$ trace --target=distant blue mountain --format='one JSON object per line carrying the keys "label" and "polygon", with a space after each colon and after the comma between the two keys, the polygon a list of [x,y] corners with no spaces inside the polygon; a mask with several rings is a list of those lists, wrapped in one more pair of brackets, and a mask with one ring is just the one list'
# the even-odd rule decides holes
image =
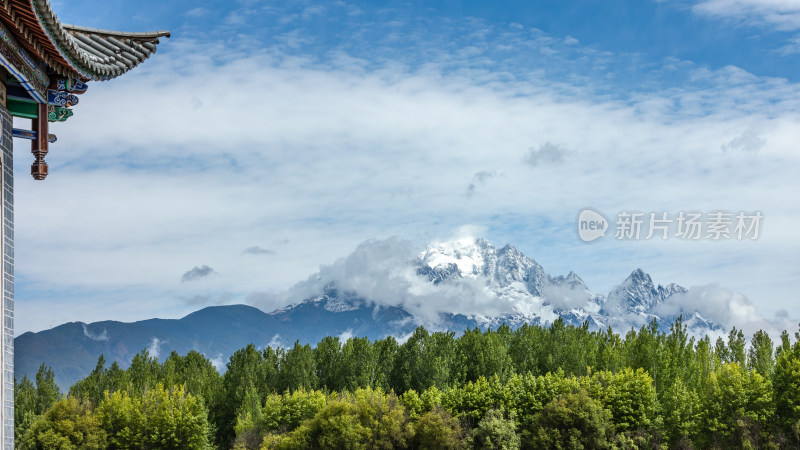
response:
{"label": "distant blue mountain", "polygon": [[[677,318],[677,314],[658,315],[673,296],[686,294],[687,290],[679,285],[655,286],[648,274],[638,268],[606,296],[592,294],[578,275],[552,276],[546,274],[540,265],[510,245],[498,249],[484,239],[428,247],[416,260],[407,262],[415,284],[441,289],[479,286],[483,295],[499,306],[494,313],[467,313],[459,311],[439,311],[436,319],[416,317],[406,307],[388,305],[339,289],[335,281],[327,282],[316,296],[268,313],[250,306],[236,305],[207,307],[179,319],[152,319],[131,323],[108,321],[90,323],[74,322],[36,333],[29,332],[15,338],[15,369],[17,378],[33,376],[43,362],[54,369],[57,383],[64,389],[92,372],[101,353],[109,361],[116,361],[125,369],[135,354],[145,349],[162,359],[174,350],[183,355],[192,350],[202,352],[222,370],[230,355],[251,342],[261,348],[268,346],[291,346],[296,340],[314,345],[325,336],[366,336],[372,339],[407,335],[421,323],[430,328],[460,332],[469,327],[494,328],[505,323],[515,328],[523,324],[547,325],[559,317],[569,324],[579,325],[586,321],[592,329],[612,327],[619,332],[655,319],[664,330]],[[721,325],[706,320],[696,312],[670,308],[683,316],[689,328],[697,332],[722,329]]]}
{"label": "distant blue mountain", "polygon": [[[105,321],[92,323],[72,322],[36,333],[28,332],[15,338],[15,374],[18,379],[25,375],[33,377],[43,362],[55,370],[57,384],[64,390],[91,372],[101,354],[109,361],[117,361],[123,368],[127,367],[135,354],[145,349],[163,359],[172,351],[185,354],[193,349],[201,352],[217,364],[219,369],[224,370],[224,364],[232,353],[250,343],[263,347],[270,345],[290,346],[296,341],[315,343],[329,335],[384,337],[389,334],[404,334],[414,330],[412,322],[402,325],[402,320],[409,315],[398,308],[383,308],[375,314],[372,309],[356,308],[335,311],[336,303],[324,297],[269,314],[251,306],[237,305],[207,307],[179,319],[152,319],[131,323]],[[333,306],[326,309],[329,301]]]}

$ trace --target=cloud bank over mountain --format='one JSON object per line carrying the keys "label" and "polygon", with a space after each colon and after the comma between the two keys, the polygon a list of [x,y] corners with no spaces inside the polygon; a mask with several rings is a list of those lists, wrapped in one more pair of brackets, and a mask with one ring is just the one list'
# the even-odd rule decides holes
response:
{"label": "cloud bank over mountain", "polygon": [[667,327],[680,315],[694,333],[718,335],[735,326],[749,334],[761,328],[773,334],[793,327],[793,323],[785,318],[765,319],[745,295],[713,284],[685,288],[675,284],[656,285],[648,274],[638,268],[608,293],[594,293],[574,271],[566,275],[550,276],[537,262],[510,246],[499,248],[482,239],[463,234],[457,238],[425,244],[399,238],[364,241],[349,255],[319,269],[316,273],[275,298],[252,303],[269,312],[276,301],[298,305],[306,301],[335,303],[354,308],[375,308],[398,307],[409,313],[417,323],[440,330],[451,326],[452,316],[464,316],[485,326],[528,323],[547,324],[560,317],[577,324],[587,319],[594,328],[612,326],[618,330],[641,326],[654,318]]}
{"label": "cloud bank over mountain", "polygon": [[496,315],[513,311],[506,305],[500,304],[492,294],[487,292],[483,283],[477,279],[466,279],[459,283],[443,283],[435,284],[417,273],[420,247],[411,241],[399,238],[390,238],[382,240],[369,240],[359,245],[352,254],[329,265],[321,266],[319,271],[280,296],[283,302],[290,303],[320,295],[329,287],[334,287],[342,292],[352,294],[381,306],[399,306],[423,320],[433,323],[437,321],[440,313],[463,312],[461,313]]}

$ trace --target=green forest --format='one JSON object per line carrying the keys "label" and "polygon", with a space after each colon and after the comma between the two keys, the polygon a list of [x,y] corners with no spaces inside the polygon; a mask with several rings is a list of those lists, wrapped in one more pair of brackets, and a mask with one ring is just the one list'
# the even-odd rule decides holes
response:
{"label": "green forest", "polygon": [[135,356],[127,370],[100,357],[95,370],[62,394],[56,386],[52,370],[43,364],[35,378],[15,380],[16,447],[23,449],[285,449],[501,448],[607,449],[664,448],[800,448],[800,333],[784,332],[776,343],[762,330],[748,338],[734,328],[725,339],[693,338],[680,319],[664,333],[655,322],[621,335],[612,330],[590,331],[587,323],[576,327],[559,320],[547,327],[525,325],[515,330],[505,326],[495,330],[470,329],[458,336],[451,332],[430,332],[420,327],[402,344],[392,337],[381,339],[326,337],[315,345],[259,349],[252,344],[232,354],[222,375],[207,358],[195,351],[182,356],[174,352],[162,362],[144,350]]}

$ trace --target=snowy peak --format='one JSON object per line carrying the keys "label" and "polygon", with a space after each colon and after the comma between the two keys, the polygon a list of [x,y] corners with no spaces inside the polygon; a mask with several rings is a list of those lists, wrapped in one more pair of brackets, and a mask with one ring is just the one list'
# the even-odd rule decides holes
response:
{"label": "snowy peak", "polygon": [[689,291],[687,289],[681,286],[674,283],[670,283],[665,287],[659,286],[659,291],[661,292],[665,299],[673,295],[680,294],[685,294]]}
{"label": "snowy peak", "polygon": [[538,263],[513,246],[507,245],[499,248],[484,239],[464,238],[427,245],[421,250],[412,243],[370,241],[359,246],[354,253],[311,277],[307,283],[299,285],[297,303],[278,312],[283,316],[291,315],[291,311],[315,311],[344,316],[352,313],[393,309],[402,312],[393,317],[411,324],[423,324],[434,329],[449,329],[456,331],[472,326],[491,327],[504,323],[514,326],[525,324],[549,324],[561,317],[568,324],[579,325],[587,321],[591,327],[623,329],[633,326],[637,327],[652,320],[668,327],[680,313],[701,328],[709,328],[715,325],[696,314],[696,309],[679,310],[674,296],[687,293],[686,289],[676,284],[656,285],[648,274],[638,268],[606,296],[595,294],[575,272],[554,276],[548,275]]}
{"label": "snowy peak", "polygon": [[640,268],[638,268],[632,272],[626,280],[626,282],[636,283],[653,286],[652,278]]}
{"label": "snowy peak", "polygon": [[452,272],[452,266],[457,267],[459,276],[475,278],[483,274],[487,256],[497,251],[492,244],[482,239],[459,239],[431,245],[420,254],[422,266],[447,272]]}
{"label": "snowy peak", "polygon": [[664,302],[671,296],[680,293],[687,293],[686,289],[673,283],[670,284],[665,287],[660,285],[656,287],[649,275],[640,268],[638,268],[631,273],[629,277],[611,291],[607,297],[606,308],[617,313],[622,312],[648,313],[657,305]]}
{"label": "snowy peak", "polygon": [[452,279],[461,278],[461,273],[458,265],[452,262],[441,264],[434,267],[424,264],[423,264],[417,269],[416,273],[421,276],[426,277],[435,284],[438,284],[444,281]]}
{"label": "snowy peak", "polygon": [[300,308],[318,307],[330,312],[337,312],[352,311],[360,309],[363,305],[362,301],[346,294],[341,294],[334,284],[329,284],[324,287],[322,294],[315,297],[305,299],[296,303],[294,303],[268,313],[269,315],[276,316],[287,313]]}
{"label": "snowy peak", "polygon": [[499,286],[504,287],[516,282],[524,282],[530,294],[540,296],[543,289],[549,280],[543,269],[537,262],[523,254],[513,246],[507,245],[496,253],[496,259],[494,262],[493,271],[486,274],[494,280]]}
{"label": "snowy peak", "polygon": [[421,267],[417,270],[418,274],[427,276],[436,284],[448,279],[469,278],[478,278],[485,277],[490,284],[497,288],[504,288],[516,283],[523,283],[531,294],[540,295],[543,287],[548,284],[548,277],[540,265],[511,245],[507,245],[499,249],[484,239],[462,239],[432,245],[420,254]]}
{"label": "snowy peak", "polygon": [[461,239],[428,246],[419,256],[420,260],[417,273],[435,284],[446,283],[460,284],[466,278],[473,279],[485,284],[486,291],[497,298],[497,302],[509,302],[514,310],[527,317],[550,317],[554,314],[562,316],[566,315],[607,322],[601,315],[609,315],[617,318],[635,316],[642,318],[657,318],[654,308],[676,294],[687,293],[686,289],[676,284],[656,285],[650,276],[639,267],[605,297],[593,293],[576,273],[571,271],[567,275],[549,276],[535,260],[528,257],[513,246],[507,245],[499,249],[484,239]]}
{"label": "snowy peak", "polygon": [[571,270],[567,276],[560,275],[555,277],[551,277],[550,280],[552,284],[561,287],[567,287],[571,289],[577,289],[584,290],[588,291],[588,288],[580,277]]}

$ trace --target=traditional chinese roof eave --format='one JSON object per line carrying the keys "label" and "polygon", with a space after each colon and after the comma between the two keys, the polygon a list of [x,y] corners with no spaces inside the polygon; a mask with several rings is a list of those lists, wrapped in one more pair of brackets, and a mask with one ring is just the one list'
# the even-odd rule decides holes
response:
{"label": "traditional chinese roof eave", "polygon": [[[59,21],[48,0],[28,0],[35,10],[41,27],[55,46],[62,60],[66,60],[71,68],[82,75],[83,80],[107,80],[121,75],[141,63],[155,52],[159,37],[169,37],[169,32],[139,33],[119,32],[74,26],[63,24]],[[92,43],[108,48],[109,52],[105,54],[98,54]]]}
{"label": "traditional chinese roof eave", "polygon": [[32,95],[36,98],[46,94],[47,76],[41,76],[44,71],[70,80],[91,81],[107,80],[120,76],[138,65],[155,52],[160,37],[169,37],[169,32],[163,31],[144,33],[112,31],[62,24],[52,9],[48,0],[0,0],[3,6],[0,10],[0,37],[22,49],[14,53],[15,63],[24,62],[23,72],[29,79],[20,81],[34,87],[40,95]]}
{"label": "traditional chinese roof eave", "polygon": [[68,50],[70,61],[79,61],[79,66],[85,81],[94,80],[98,81],[111,79],[119,76],[139,65],[155,53],[161,37],[170,37],[169,31],[144,32],[122,32],[83,27],[64,24],[60,26],[66,35],[62,46]]}

